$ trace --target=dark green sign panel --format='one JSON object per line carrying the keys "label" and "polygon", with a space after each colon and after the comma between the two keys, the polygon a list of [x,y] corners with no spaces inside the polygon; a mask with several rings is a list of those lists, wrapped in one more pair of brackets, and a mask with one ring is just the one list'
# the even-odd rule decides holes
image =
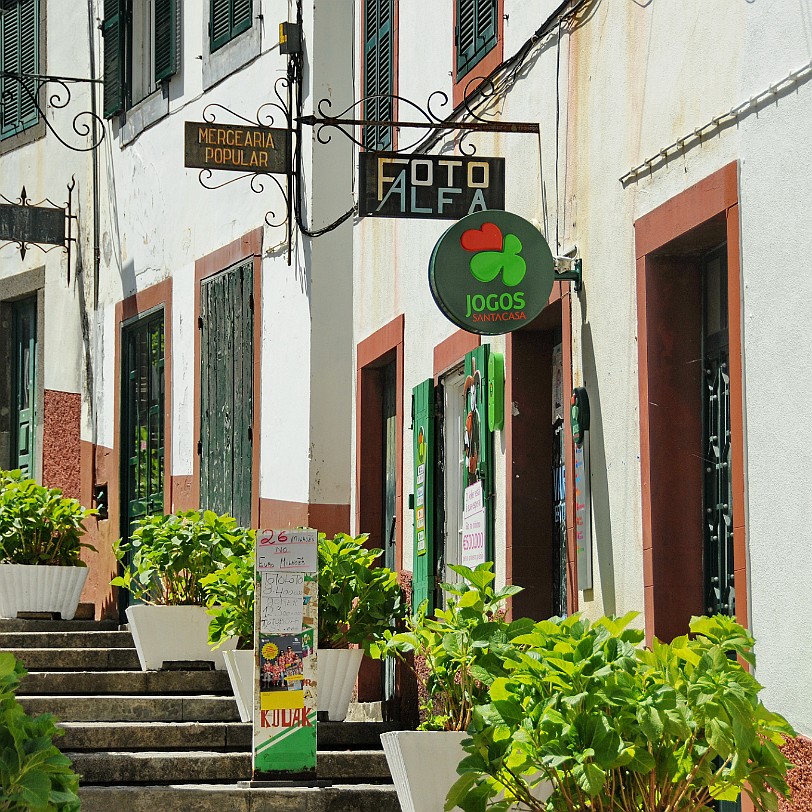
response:
{"label": "dark green sign panel", "polygon": [[546,307],[555,277],[553,256],[544,238],[531,223],[510,212],[488,210],[470,214],[459,221],[445,232],[434,248],[429,265],[429,277],[432,294],[437,305],[448,319],[466,331],[479,334],[494,335],[511,332],[531,322]]}

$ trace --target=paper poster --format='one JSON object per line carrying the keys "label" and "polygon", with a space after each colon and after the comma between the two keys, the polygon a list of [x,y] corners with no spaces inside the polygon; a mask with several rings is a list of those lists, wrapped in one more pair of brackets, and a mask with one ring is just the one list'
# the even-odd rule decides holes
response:
{"label": "paper poster", "polygon": [[257,533],[256,549],[257,553],[257,570],[262,571],[289,572],[316,572],[318,568],[317,561],[317,530],[265,530]]}
{"label": "paper poster", "polygon": [[302,631],[303,619],[304,573],[279,572],[262,574],[260,633],[296,634]]}
{"label": "paper poster", "polygon": [[[262,531],[257,534],[257,551],[255,631],[259,649],[254,689],[253,780],[285,780],[315,777],[316,766],[318,589],[316,531]],[[299,570],[290,569],[295,561]]]}
{"label": "paper poster", "polygon": [[463,516],[462,550],[460,564],[473,568],[486,561],[486,512],[482,496],[482,482],[478,481],[465,489]]}

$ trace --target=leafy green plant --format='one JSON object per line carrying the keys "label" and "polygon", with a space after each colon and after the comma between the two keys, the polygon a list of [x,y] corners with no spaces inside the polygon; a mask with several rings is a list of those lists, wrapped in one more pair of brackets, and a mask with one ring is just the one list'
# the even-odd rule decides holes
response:
{"label": "leafy green plant", "polygon": [[[237,526],[237,520],[226,514],[219,516],[211,510],[182,512],[164,516],[147,516],[137,522],[131,539],[118,541],[114,548],[116,556],[123,565],[123,574],[110,581],[111,585],[122,587],[130,591],[134,598],[145,603],[161,605],[205,605],[208,601],[207,589],[201,582],[204,577],[232,563],[234,559],[250,553],[254,543],[254,531]],[[131,554],[131,565],[126,561]]]}
{"label": "leafy green plant", "polygon": [[346,648],[350,644],[359,644],[371,657],[378,658],[382,655],[381,642],[385,633],[391,631],[407,612],[396,573],[385,567],[379,567],[374,564],[383,552],[379,549],[368,549],[363,546],[368,537],[367,533],[356,537],[341,533],[331,540],[319,533],[318,548],[319,586],[318,642],[320,648]]}
{"label": "leafy green plant", "polygon": [[426,614],[427,602],[419,606],[415,616],[406,621],[407,631],[386,636],[385,651],[403,659],[412,669],[425,690],[425,700],[422,704],[423,722],[419,729],[432,730],[465,730],[470,723],[474,706],[487,699],[487,685],[497,675],[505,675],[504,658],[515,656],[512,640],[532,628],[533,622],[526,619],[508,623],[503,619],[504,601],[520,591],[522,587],[508,585],[497,591],[492,586],[494,575],[491,561],[472,569],[454,565],[450,568],[464,579],[459,583],[441,585],[446,597],[446,610],[437,609],[433,619]]}
{"label": "leafy green plant", "polygon": [[0,563],[58,566],[86,566],[79,556],[82,548],[96,550],[92,545],[81,540],[86,531],[84,522],[88,517],[96,514],[97,510],[83,508],[76,499],[64,497],[61,490],[45,488],[32,479],[23,477],[20,471],[0,471]]}
{"label": "leafy green plant", "polygon": [[[474,707],[469,739],[462,743],[469,754],[459,766],[461,777],[447,795],[446,810],[458,805],[467,812],[505,812],[517,803],[518,808],[551,812],[711,812],[714,799],[732,800],[746,791],[758,811],[778,810],[778,797],[789,795],[785,777],[789,764],[778,749],[793,730],[784,718],[767,710],[757,697],[761,687],[735,657],[754,665],[752,637],[729,616],[692,618],[689,636],[677,637],[670,645],[654,641],[651,649],[641,649],[642,632],[627,627],[633,615],[618,620],[603,618],[593,624],[578,616],[539,622],[528,633],[515,637],[516,656],[503,661],[506,673],[489,679],[489,702]],[[551,783],[552,795],[542,801],[542,781]]]}
{"label": "leafy green plant", "polygon": [[240,555],[234,555],[225,566],[201,578],[201,585],[207,592],[209,605],[206,612],[213,617],[209,627],[209,642],[216,650],[230,637],[238,637],[238,648],[245,650],[254,648],[254,611],[255,577],[254,550]]}
{"label": "leafy green plant", "polygon": [[60,752],[53,743],[54,736],[64,734],[55,724],[52,714],[43,714],[33,717],[26,714],[15,695],[26,669],[8,652],[0,652],[0,812],[78,812],[80,805],[78,795],[79,777],[72,771],[70,760]]}

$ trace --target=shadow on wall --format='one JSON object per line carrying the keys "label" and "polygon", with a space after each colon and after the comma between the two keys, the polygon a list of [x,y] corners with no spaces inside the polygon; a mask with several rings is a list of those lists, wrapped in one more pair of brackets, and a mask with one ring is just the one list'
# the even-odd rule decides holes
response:
{"label": "shadow on wall", "polygon": [[611,523],[611,511],[608,491],[607,464],[602,425],[600,391],[596,383],[597,379],[593,342],[590,323],[584,322],[581,333],[583,373],[584,381],[592,383],[587,386],[590,409],[590,456],[593,517],[592,529],[598,560],[597,572],[600,579],[603,606],[602,610],[605,615],[616,615],[616,592]]}

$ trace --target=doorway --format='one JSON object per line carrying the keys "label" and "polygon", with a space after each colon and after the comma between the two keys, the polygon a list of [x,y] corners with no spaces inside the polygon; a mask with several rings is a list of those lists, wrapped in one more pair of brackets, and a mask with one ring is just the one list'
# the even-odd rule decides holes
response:
{"label": "doorway", "polygon": [[241,526],[250,527],[252,518],[254,335],[253,258],[245,263],[203,280],[201,284],[201,315],[199,323],[201,334],[201,414],[198,452],[200,456],[200,506],[220,514],[227,513],[235,517]]}
{"label": "doorway", "polygon": [[[125,507],[122,511],[121,531],[123,538],[131,538],[136,521],[150,515],[164,513],[165,394],[165,346],[164,313],[162,309],[124,326],[122,338],[122,456],[121,504]],[[119,590],[122,613],[131,599],[128,590]],[[132,565],[131,552],[124,563],[128,566]]]}
{"label": "doorway", "polygon": [[12,375],[10,465],[11,470],[19,468],[25,477],[34,477],[36,464],[37,410],[36,388],[37,370],[37,296],[11,302]]}

